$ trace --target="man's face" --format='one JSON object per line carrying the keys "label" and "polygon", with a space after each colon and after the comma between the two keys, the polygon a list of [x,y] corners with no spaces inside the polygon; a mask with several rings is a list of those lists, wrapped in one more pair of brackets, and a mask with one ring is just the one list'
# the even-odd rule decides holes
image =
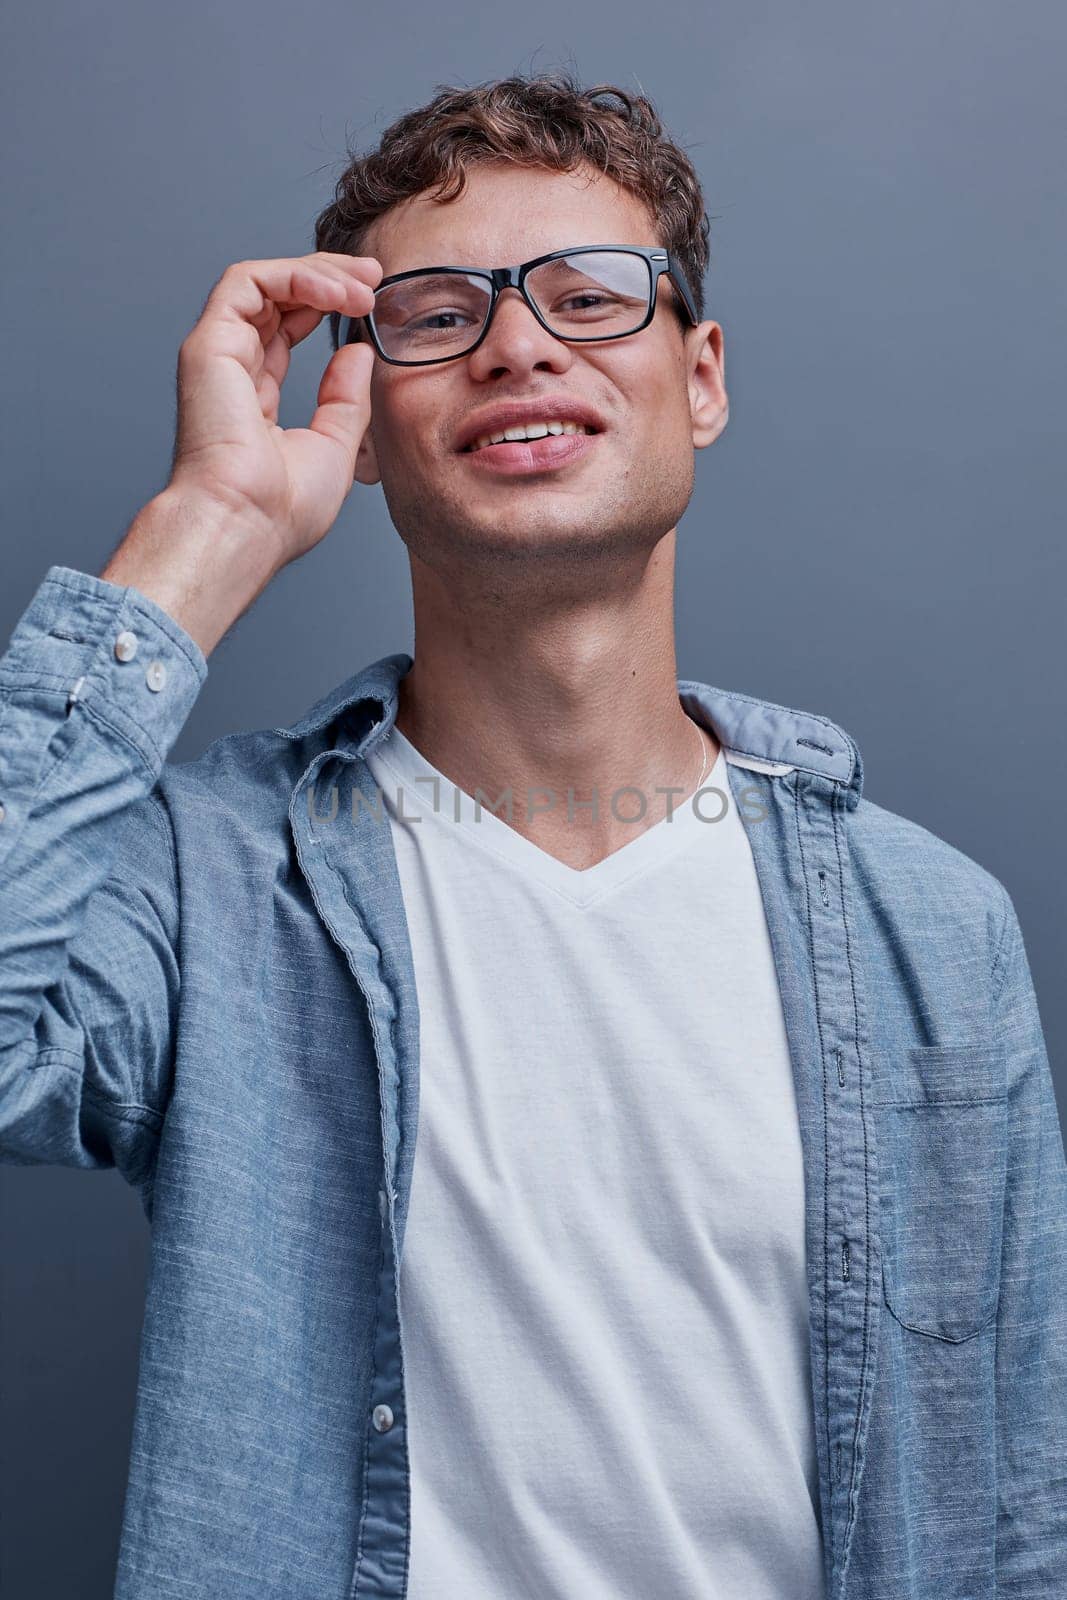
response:
{"label": "man's face", "polygon": [[[359,454],[356,476],[361,482],[381,481],[392,521],[411,552],[442,571],[454,562],[564,559],[568,564],[629,546],[650,547],[675,525],[693,493],[694,448],[710,443],[726,423],[721,330],[716,323],[689,324],[672,310],[673,286],[661,276],[655,317],[644,331],[604,343],[564,343],[542,327],[514,288],[502,291],[487,336],[473,353],[438,365],[404,368],[376,360],[371,382],[372,420]],[[444,204],[419,195],[379,217],[360,252],[378,257],[385,275],[444,263],[483,268],[518,262],[559,249],[586,244],[663,245],[644,205],[608,178],[585,167],[569,175],[493,162],[471,169],[464,193]],[[568,401],[591,406],[598,430],[564,461],[497,468],[459,443],[470,428],[503,404],[544,400],[543,419],[566,419]]]}

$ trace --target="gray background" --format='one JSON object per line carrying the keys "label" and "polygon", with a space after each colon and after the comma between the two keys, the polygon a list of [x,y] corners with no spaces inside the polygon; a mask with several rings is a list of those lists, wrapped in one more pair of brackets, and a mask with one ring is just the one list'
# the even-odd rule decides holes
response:
{"label": "gray background", "polygon": [[[1061,4],[905,0],[892,7],[780,0],[536,7],[487,13],[472,3],[397,9],[319,4],[298,12],[270,1],[88,7],[61,1],[10,10],[3,47],[3,516],[0,645],[52,562],[98,573],[138,508],[163,486],[170,466],[176,350],[230,260],[305,253],[350,141],[364,149],[397,113],[428,98],[435,86],[560,65],[649,93],[701,172],[713,225],[709,312],[724,325],[732,419],[721,441],[698,456],[697,493],[679,529],[678,672],[828,715],[859,740],[870,798],[931,828],[1003,879],[1020,914],[1064,1112],[1063,752],[1064,50],[1067,16]],[[110,1597],[129,1448],[148,1236],[136,1197],[115,1175],[11,1168],[0,1171],[3,1600]],[[360,665],[413,643],[406,554],[376,489],[356,485],[328,539],[280,576],[211,657],[208,679],[172,757],[187,760],[224,732],[288,721]],[[305,425],[329,348],[325,326],[297,350],[280,420]]]}

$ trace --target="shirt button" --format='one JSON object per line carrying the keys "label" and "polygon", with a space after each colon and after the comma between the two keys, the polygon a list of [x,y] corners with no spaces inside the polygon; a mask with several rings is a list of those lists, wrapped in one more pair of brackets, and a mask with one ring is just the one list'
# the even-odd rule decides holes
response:
{"label": "shirt button", "polygon": [[374,1426],[378,1432],[384,1432],[393,1426],[394,1416],[390,1407],[385,1404],[380,1404],[374,1408],[372,1415]]}
{"label": "shirt button", "polygon": [[146,682],[150,690],[157,692],[163,688],[166,680],[166,668],[160,660],[152,660],[145,671]]}
{"label": "shirt button", "polygon": [[115,638],[114,653],[119,660],[125,662],[131,660],[137,652],[138,642],[135,634],[128,630],[124,630]]}

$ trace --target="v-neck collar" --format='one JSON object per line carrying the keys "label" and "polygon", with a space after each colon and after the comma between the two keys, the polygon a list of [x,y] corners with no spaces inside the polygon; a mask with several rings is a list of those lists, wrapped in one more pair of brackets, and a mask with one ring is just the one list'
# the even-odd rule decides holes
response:
{"label": "v-neck collar", "polygon": [[[718,790],[723,798],[708,793],[699,801],[700,815],[692,804],[692,796],[676,797],[673,813],[641,831],[599,862],[585,869],[574,868],[543,849],[482,803],[479,810],[473,797],[434,767],[396,725],[368,758],[390,817],[397,817],[398,788],[404,792],[400,819],[418,817],[444,829],[461,830],[464,843],[484,851],[581,908],[588,907],[654,865],[665,863],[694,840],[696,830],[721,837],[734,819],[729,813],[730,787],[722,747],[700,787]],[[619,803],[622,810],[636,807],[636,797],[625,796]]]}

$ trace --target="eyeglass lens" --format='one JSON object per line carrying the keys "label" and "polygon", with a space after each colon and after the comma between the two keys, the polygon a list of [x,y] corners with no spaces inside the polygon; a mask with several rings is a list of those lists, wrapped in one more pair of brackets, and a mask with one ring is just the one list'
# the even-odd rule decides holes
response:
{"label": "eyeglass lens", "polygon": [[[578,253],[541,263],[526,275],[525,288],[551,330],[566,339],[601,339],[636,331],[648,315],[652,278],[648,260],[638,255],[607,251]],[[378,289],[373,310],[374,327],[386,355],[402,361],[435,360],[462,354],[478,340],[491,302],[491,286],[488,278],[452,272],[422,274]]]}

